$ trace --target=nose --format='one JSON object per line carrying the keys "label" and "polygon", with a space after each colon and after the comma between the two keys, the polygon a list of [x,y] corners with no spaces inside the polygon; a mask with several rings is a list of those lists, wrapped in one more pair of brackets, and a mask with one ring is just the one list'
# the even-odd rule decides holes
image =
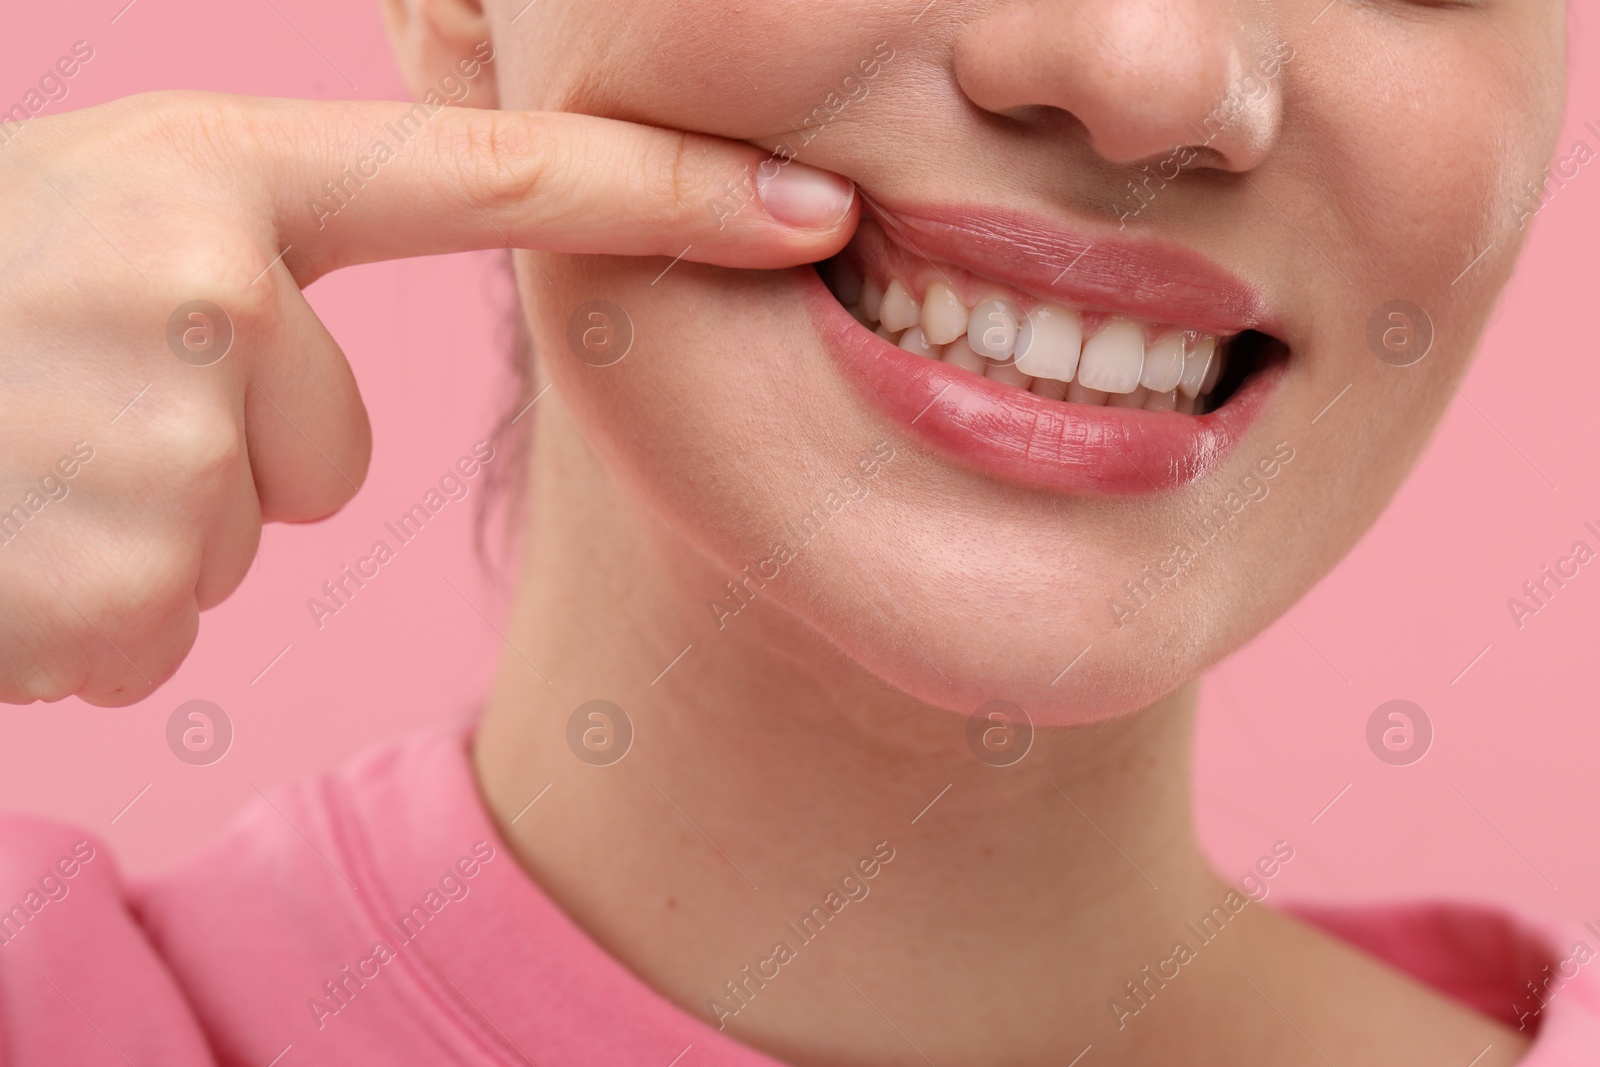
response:
{"label": "nose", "polygon": [[1242,22],[1240,13],[1253,7],[1233,0],[1012,0],[964,27],[955,47],[956,77],[965,95],[980,108],[1009,119],[1053,129],[1081,128],[1094,151],[1109,163],[1132,164],[1163,158],[1184,147],[1193,150],[1192,165],[1243,173],[1264,161],[1279,136],[1283,106],[1279,75],[1288,48],[1264,26]]}

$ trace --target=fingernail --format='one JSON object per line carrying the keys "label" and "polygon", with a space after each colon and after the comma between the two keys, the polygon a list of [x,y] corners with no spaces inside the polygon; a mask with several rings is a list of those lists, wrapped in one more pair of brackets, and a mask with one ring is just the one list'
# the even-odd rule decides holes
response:
{"label": "fingernail", "polygon": [[798,163],[786,162],[778,165],[775,173],[768,174],[771,164],[765,162],[758,170],[756,181],[758,195],[764,208],[773,218],[792,227],[806,229],[828,228],[837,224],[850,211],[855,195],[853,183],[835,174]]}

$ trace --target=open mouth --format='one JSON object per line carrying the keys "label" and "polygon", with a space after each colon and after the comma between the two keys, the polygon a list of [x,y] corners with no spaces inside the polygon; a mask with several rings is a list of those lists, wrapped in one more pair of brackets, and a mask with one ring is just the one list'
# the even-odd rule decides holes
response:
{"label": "open mouth", "polygon": [[864,327],[903,350],[1046,400],[1090,407],[1100,406],[1197,416],[1217,410],[1259,369],[1284,355],[1283,344],[1257,330],[1223,333],[1046,301],[947,264],[936,264],[895,245],[876,221],[868,217],[847,249],[818,267],[824,282],[843,307]]}
{"label": "open mouth", "polygon": [[818,266],[811,304],[834,362],[872,406],[933,449],[983,474],[1050,491],[1134,493],[1177,488],[1213,469],[1230,454],[1274,394],[1290,355],[1262,293],[1191,250],[1155,241],[1071,233],[1047,218],[983,208],[887,205],[871,201],[856,234],[841,254]]}

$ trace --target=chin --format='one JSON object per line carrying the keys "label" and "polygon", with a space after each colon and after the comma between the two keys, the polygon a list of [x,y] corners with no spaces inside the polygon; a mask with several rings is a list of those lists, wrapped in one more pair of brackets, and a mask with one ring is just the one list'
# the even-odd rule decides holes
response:
{"label": "chin", "polygon": [[[1146,299],[1127,280],[1101,275],[1097,292],[1016,277],[1004,284],[951,263],[917,273],[896,266],[879,228],[868,227],[830,263],[778,272],[740,272],[680,263],[671,288],[655,283],[662,265],[564,257],[543,272],[559,282],[528,286],[546,368],[599,463],[688,547],[681,592],[709,639],[758,634],[752,616],[778,612],[783,639],[824,667],[959,715],[978,715],[994,700],[1017,704],[1036,725],[1090,722],[1134,712],[1178,689],[1271,620],[1270,609],[1219,581],[1239,549],[1227,507],[1208,533],[1202,505],[1267,491],[1297,457],[1261,431],[1293,358],[1248,290],[1191,299],[1196,315]],[[601,369],[567,357],[563,327],[571,309],[597,297],[612,300],[628,312],[636,341],[623,362]]]}

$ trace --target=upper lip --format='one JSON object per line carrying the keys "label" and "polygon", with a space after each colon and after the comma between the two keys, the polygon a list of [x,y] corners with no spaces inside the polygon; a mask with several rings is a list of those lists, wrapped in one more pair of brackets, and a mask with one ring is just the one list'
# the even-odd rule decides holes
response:
{"label": "upper lip", "polygon": [[1262,292],[1195,251],[1159,240],[1072,231],[1047,218],[1008,208],[886,203],[880,199],[863,197],[866,212],[877,219],[889,238],[910,251],[1070,307],[1116,313],[1225,336],[1251,329],[1281,337],[1276,317]]}

